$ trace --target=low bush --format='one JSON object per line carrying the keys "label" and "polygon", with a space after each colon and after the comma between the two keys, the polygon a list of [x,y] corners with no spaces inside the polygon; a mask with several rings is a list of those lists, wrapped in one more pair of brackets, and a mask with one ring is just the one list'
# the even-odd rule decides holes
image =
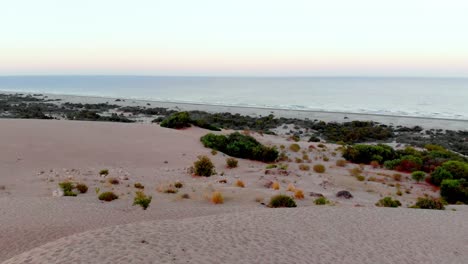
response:
{"label": "low bush", "polygon": [[325,205],[330,203],[328,199],[324,197],[320,197],[316,199],[315,198],[314,203],[317,205]]}
{"label": "low bush", "polygon": [[199,156],[197,161],[194,162],[194,174],[198,176],[203,176],[208,177],[215,174],[215,169],[214,165],[210,159],[206,156]]}
{"label": "low bush", "polygon": [[116,185],[120,184],[120,181],[116,178],[109,178],[108,181],[110,184]]}
{"label": "low bush", "polygon": [[413,171],[411,175],[412,179],[418,182],[419,182],[425,179],[426,175],[426,173],[422,171]]}
{"label": "low bush", "polygon": [[81,193],[86,193],[88,190],[88,186],[82,183],[80,183],[76,185],[76,189]]}
{"label": "low bush", "polygon": [[245,158],[265,162],[274,162],[278,157],[278,152],[275,147],[269,147],[265,146],[260,143],[253,137],[236,132],[227,136],[221,135],[216,135],[211,133],[201,137],[201,141],[205,147],[211,148],[222,152],[233,157],[241,158]]}
{"label": "low bush", "polygon": [[361,168],[357,167],[354,168],[349,170],[349,171],[351,175],[356,177],[360,175],[363,171]]}
{"label": "low bush", "polygon": [[137,191],[135,196],[134,199],[133,205],[139,205],[145,210],[147,209],[152,200],[152,196],[148,196],[141,191]]}
{"label": "low bush", "polygon": [[442,200],[436,198],[426,197],[421,197],[419,198],[418,198],[416,203],[411,208],[425,209],[444,210],[445,208],[444,204]]}
{"label": "low bush", "polygon": [[305,164],[300,164],[299,167],[300,170],[305,171],[309,171],[310,170],[310,166]]}
{"label": "low bush", "polygon": [[99,200],[110,202],[111,201],[118,199],[118,196],[112,192],[103,192],[105,193],[101,193],[98,197]]}
{"label": "low bush", "polygon": [[179,182],[175,182],[174,185],[175,188],[179,189],[183,187],[183,183],[178,181]]}
{"label": "low bush", "polygon": [[375,205],[379,207],[397,207],[401,206],[401,202],[398,200],[394,200],[390,197],[384,197],[384,198],[378,201]]}
{"label": "low bush", "polygon": [[291,144],[289,148],[291,151],[295,152],[299,152],[300,148],[301,149],[299,144],[293,143],[295,144]]}
{"label": "low bush", "polygon": [[218,152],[217,151],[213,149],[211,152],[211,153],[213,156],[217,155]]}
{"label": "low bush", "polygon": [[441,166],[439,167],[437,167],[431,175],[431,177],[430,179],[433,184],[437,186],[440,186],[441,182],[444,180],[453,178],[453,176],[451,173]]}
{"label": "low bush", "polygon": [[389,146],[381,144],[375,145],[357,144],[352,146],[347,146],[343,151],[343,156],[345,159],[354,163],[363,163],[368,164],[372,161],[376,161],[380,163],[397,158],[397,154],[393,148]]}
{"label": "low bush", "polygon": [[392,178],[396,181],[401,181],[402,175],[398,173],[396,173],[392,175]]}
{"label": "low bush", "polygon": [[227,158],[226,160],[226,164],[228,168],[236,168],[238,165],[238,160],[234,158],[230,157],[232,158]]}
{"label": "low bush", "polygon": [[295,207],[297,206],[294,200],[290,197],[286,195],[279,194],[270,198],[269,207],[275,208],[284,207]]}
{"label": "low bush", "polygon": [[326,169],[325,170],[325,166],[321,164],[318,164],[313,166],[313,170],[318,173],[324,173]]}
{"label": "low bush", "polygon": [[270,169],[277,168],[277,165],[275,164],[270,164],[266,166],[266,169]]}
{"label": "low bush", "polygon": [[359,176],[356,176],[356,179],[359,181],[365,181],[365,177],[361,175],[357,175]]}
{"label": "low bush", "polygon": [[59,187],[65,192],[71,192],[74,188],[74,186],[72,182],[64,181],[66,182],[63,182],[59,183]]}
{"label": "low bush", "polygon": [[212,193],[211,200],[214,204],[223,204],[224,202],[224,198],[221,192],[217,191],[216,191]]}

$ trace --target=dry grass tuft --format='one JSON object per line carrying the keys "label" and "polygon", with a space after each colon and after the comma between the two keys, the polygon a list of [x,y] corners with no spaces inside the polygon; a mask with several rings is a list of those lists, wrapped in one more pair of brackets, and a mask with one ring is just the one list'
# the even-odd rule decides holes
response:
{"label": "dry grass tuft", "polygon": [[313,166],[313,170],[318,173],[324,173],[326,169],[325,170],[325,166],[321,164],[318,164]]}
{"label": "dry grass tuft", "polygon": [[305,171],[309,171],[310,170],[310,166],[305,164],[300,164],[299,167],[300,170]]}
{"label": "dry grass tuft", "polygon": [[291,183],[289,183],[287,187],[287,191],[294,192],[296,190],[295,186]]}
{"label": "dry grass tuft", "polygon": [[370,164],[372,167],[373,168],[375,169],[380,167],[380,165],[378,161],[371,161]]}
{"label": "dry grass tuft", "polygon": [[235,186],[239,187],[244,188],[245,186],[244,182],[240,180],[237,180],[235,184]]}
{"label": "dry grass tuft", "polygon": [[222,204],[224,203],[224,199],[221,192],[217,191],[215,191],[214,193],[213,191],[211,198],[211,202],[213,202],[215,204]]}
{"label": "dry grass tuft", "polygon": [[280,185],[279,182],[275,181],[275,183],[274,181],[271,187],[273,188],[271,189],[278,190],[280,189]]}
{"label": "dry grass tuft", "polygon": [[291,144],[289,148],[290,150],[294,152],[298,152],[300,149],[300,145],[299,145],[295,143],[293,144]]}
{"label": "dry grass tuft", "polygon": [[336,161],[336,166],[343,167],[345,167],[346,166],[348,162],[347,161],[343,159],[340,159]]}
{"label": "dry grass tuft", "polygon": [[297,188],[294,192],[294,197],[297,199],[304,199],[304,194],[302,190],[298,189]]}
{"label": "dry grass tuft", "polygon": [[357,167],[354,168],[350,170],[349,171],[352,176],[356,177],[360,175],[363,171],[361,168]]}

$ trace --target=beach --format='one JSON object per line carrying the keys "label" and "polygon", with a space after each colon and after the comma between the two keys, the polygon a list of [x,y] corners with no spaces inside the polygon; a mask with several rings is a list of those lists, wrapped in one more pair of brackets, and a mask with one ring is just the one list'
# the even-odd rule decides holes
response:
{"label": "beach", "polygon": [[[149,123],[122,123],[55,120],[40,120],[2,119],[0,123],[2,129],[0,163],[1,186],[0,199],[2,214],[0,221],[0,232],[2,236],[0,247],[0,260],[6,263],[57,263],[66,261],[76,263],[217,263],[221,261],[228,263],[333,263],[346,261],[352,263],[467,263],[466,242],[468,208],[464,205],[451,205],[444,211],[398,208],[377,208],[374,204],[383,196],[394,195],[396,189],[390,171],[365,165],[363,174],[367,177],[381,177],[381,182],[357,181],[348,171],[358,165],[351,164],[341,167],[334,165],[341,155],[332,156],[338,145],[327,144],[324,152],[309,148],[319,143],[297,142],[311,157],[310,165],[323,164],[327,168],[325,173],[301,170],[295,162],[289,163],[288,175],[266,173],[265,163],[241,159],[237,168],[227,169],[225,163],[226,155],[222,153],[213,154],[201,144],[199,138],[210,131],[195,127],[179,130],[165,128]],[[297,200],[298,208],[279,209],[267,208],[268,199],[275,194],[293,194],[287,189],[291,184],[305,192],[305,198]],[[398,197],[405,207],[410,206],[421,195],[439,196],[430,184],[403,180],[400,185],[411,192]],[[187,172],[199,155],[206,155],[214,162],[218,174],[210,177],[195,177]],[[68,181],[85,183],[89,188],[88,192],[74,197],[55,197],[59,182]],[[144,192],[154,198],[147,211],[132,205],[136,182],[145,186]],[[262,135],[252,132],[253,136],[262,143],[275,146],[292,144],[288,137],[279,135]],[[97,200],[97,192],[114,191],[120,198],[110,203]],[[313,194],[322,194],[334,205],[315,206]],[[224,196],[224,204],[213,204],[208,197],[215,191],[220,191]],[[175,182],[183,182],[183,187],[176,193],[166,193],[162,190]],[[343,190],[351,192],[353,199],[337,198],[336,193]],[[278,181],[281,187],[277,191],[267,186],[270,181]],[[108,178],[119,179],[118,185],[109,184]],[[243,180],[245,188],[236,187],[236,180]],[[110,171],[106,177],[99,174],[102,168]],[[302,157],[301,153],[290,152],[291,158]],[[402,173],[402,179],[409,179],[409,174]],[[182,198],[185,193],[189,199]]]}

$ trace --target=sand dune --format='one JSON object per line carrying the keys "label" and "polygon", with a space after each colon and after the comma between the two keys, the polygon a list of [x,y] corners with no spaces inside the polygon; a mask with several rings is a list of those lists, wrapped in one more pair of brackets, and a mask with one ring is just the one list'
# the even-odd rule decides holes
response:
{"label": "sand dune", "polygon": [[242,212],[177,220],[144,222],[105,228],[63,238],[39,247],[8,260],[4,264],[17,263],[219,263],[468,263],[468,243],[466,231],[468,227],[465,213],[402,209],[328,208],[298,208],[296,209],[265,209],[252,212]]}

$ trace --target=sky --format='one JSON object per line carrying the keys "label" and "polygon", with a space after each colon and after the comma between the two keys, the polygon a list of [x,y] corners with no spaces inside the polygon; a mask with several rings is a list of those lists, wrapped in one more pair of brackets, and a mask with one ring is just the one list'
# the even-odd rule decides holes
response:
{"label": "sky", "polygon": [[76,74],[111,75],[115,74],[142,75],[285,76],[391,76],[468,77],[468,1],[464,0],[317,0],[83,0],[0,0],[0,75],[33,75]]}

